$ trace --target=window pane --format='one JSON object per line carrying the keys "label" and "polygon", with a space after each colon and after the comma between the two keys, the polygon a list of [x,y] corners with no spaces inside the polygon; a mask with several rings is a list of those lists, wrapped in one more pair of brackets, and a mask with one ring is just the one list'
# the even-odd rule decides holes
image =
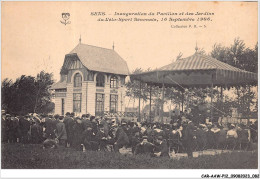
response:
{"label": "window pane", "polygon": [[73,112],[81,112],[81,94],[80,93],[77,93],[73,94]]}
{"label": "window pane", "polygon": [[74,87],[81,87],[82,85],[82,77],[78,72],[74,77]]}
{"label": "window pane", "polygon": [[96,110],[96,115],[103,115],[104,111],[104,94],[101,94],[97,93],[96,96],[96,108],[95,112]]}
{"label": "window pane", "polygon": [[110,112],[113,113],[117,112],[117,102],[118,96],[116,95],[110,95]]}
{"label": "window pane", "polygon": [[113,88],[117,88],[117,78],[114,76],[112,76],[110,80],[110,87]]}

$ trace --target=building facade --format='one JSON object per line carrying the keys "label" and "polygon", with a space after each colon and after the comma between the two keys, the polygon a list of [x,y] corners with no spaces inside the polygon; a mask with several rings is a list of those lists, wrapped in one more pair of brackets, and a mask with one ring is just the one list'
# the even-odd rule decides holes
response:
{"label": "building facade", "polygon": [[73,112],[78,115],[89,113],[92,115],[100,116],[106,113],[120,113],[125,111],[125,79],[129,72],[127,64],[115,51],[114,49],[109,49],[83,44],[80,42],[70,53],[65,55],[64,62],[60,72],[60,81],[52,85],[51,89],[55,91],[55,114],[63,115],[67,112]]}

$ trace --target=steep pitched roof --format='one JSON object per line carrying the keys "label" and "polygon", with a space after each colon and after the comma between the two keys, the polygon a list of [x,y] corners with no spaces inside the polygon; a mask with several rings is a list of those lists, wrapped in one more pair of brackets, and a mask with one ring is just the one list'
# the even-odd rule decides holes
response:
{"label": "steep pitched roof", "polygon": [[84,66],[88,68],[90,70],[103,72],[110,73],[125,75],[129,75],[129,70],[126,61],[123,60],[114,50],[83,44],[79,43],[69,54],[77,54],[77,55]]}

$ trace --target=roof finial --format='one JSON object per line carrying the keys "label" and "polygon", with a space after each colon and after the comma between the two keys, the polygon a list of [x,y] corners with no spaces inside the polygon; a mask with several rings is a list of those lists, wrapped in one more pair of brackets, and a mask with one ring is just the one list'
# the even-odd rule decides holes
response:
{"label": "roof finial", "polygon": [[197,45],[197,41],[196,40],[196,45],[195,50],[197,54],[198,49]]}
{"label": "roof finial", "polygon": [[115,46],[114,45],[114,40],[113,42],[113,47],[112,45],[113,51]]}
{"label": "roof finial", "polygon": [[79,44],[81,44],[81,35],[80,33]]}

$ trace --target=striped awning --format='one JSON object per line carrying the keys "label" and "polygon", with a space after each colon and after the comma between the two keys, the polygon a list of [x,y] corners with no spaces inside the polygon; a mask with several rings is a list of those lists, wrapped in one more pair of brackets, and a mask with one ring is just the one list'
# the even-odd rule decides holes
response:
{"label": "striped awning", "polygon": [[196,86],[200,87],[213,85],[216,86],[237,86],[249,84],[257,85],[257,74],[243,70],[237,68],[213,58],[209,56],[198,54],[200,53],[196,53],[189,57],[177,60],[171,64],[167,65],[155,70],[147,72],[136,74],[131,74],[130,78],[134,80],[138,80],[147,83],[159,86],[163,84],[170,87],[178,86],[185,87],[191,87]]}

